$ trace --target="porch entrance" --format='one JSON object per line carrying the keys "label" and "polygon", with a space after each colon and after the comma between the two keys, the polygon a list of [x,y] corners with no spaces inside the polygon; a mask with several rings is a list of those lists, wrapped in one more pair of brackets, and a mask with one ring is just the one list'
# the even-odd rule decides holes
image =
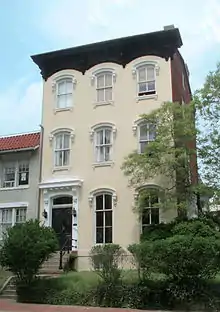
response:
{"label": "porch entrance", "polygon": [[66,250],[71,250],[72,248],[72,208],[73,200],[72,196],[61,196],[63,197],[58,197],[53,199],[52,208],[52,227],[54,230],[56,232],[59,244],[59,250],[63,249]]}

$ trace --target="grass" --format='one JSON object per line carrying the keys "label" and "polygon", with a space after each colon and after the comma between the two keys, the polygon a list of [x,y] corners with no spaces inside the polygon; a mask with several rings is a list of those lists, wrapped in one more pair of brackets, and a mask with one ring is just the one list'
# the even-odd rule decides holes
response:
{"label": "grass", "polygon": [[0,268],[0,288],[1,288],[7,279],[7,278],[11,276],[11,272],[7,271],[3,270],[5,269]]}

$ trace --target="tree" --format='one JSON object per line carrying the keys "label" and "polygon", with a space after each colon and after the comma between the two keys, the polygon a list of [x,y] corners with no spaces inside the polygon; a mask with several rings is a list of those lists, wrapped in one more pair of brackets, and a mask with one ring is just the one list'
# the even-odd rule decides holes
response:
{"label": "tree", "polygon": [[200,130],[198,137],[198,149],[199,165],[201,169],[200,172],[202,178],[205,182],[211,192],[217,194],[216,198],[219,199],[220,181],[220,114],[220,62],[216,69],[208,74],[205,80],[204,86],[195,92],[194,99],[194,103],[196,108],[197,114],[197,126]]}
{"label": "tree", "polygon": [[146,123],[151,124],[156,124],[156,136],[155,140],[148,143],[143,154],[141,154],[135,151],[128,155],[123,162],[122,169],[129,178],[129,182],[130,186],[137,188],[143,185],[148,181],[157,178],[163,192],[163,200],[162,205],[171,208],[176,208],[181,217],[185,216],[189,206],[196,194],[196,175],[197,171],[196,152],[196,148],[195,143],[197,131],[195,124],[195,107],[193,103],[182,105],[178,103],[171,103],[169,102],[162,105],[159,109],[155,110],[150,114],[141,116]]}
{"label": "tree", "polygon": [[22,282],[28,284],[33,281],[37,274],[39,269],[45,260],[46,261],[49,257],[49,256],[57,250],[57,240],[56,235],[52,228],[46,227],[40,225],[39,221],[35,220],[31,220],[21,224],[17,224],[13,227],[8,229],[6,233],[3,238],[3,242],[2,246],[0,250],[0,264],[11,271],[16,275],[17,281]]}

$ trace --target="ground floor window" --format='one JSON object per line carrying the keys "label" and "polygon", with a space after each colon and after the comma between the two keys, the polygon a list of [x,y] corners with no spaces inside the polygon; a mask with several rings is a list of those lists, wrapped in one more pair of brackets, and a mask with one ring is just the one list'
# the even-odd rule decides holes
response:
{"label": "ground floor window", "polygon": [[23,208],[1,208],[0,211],[0,241],[3,237],[4,232],[5,233],[7,229],[19,223],[24,223],[26,220],[26,216],[27,208]]}

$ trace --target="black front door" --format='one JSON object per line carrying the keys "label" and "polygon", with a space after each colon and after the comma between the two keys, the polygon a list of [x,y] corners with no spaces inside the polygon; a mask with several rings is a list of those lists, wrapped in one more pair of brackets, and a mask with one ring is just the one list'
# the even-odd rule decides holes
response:
{"label": "black front door", "polygon": [[72,244],[72,209],[70,208],[55,208],[53,209],[52,210],[52,227],[54,230],[56,232],[59,244],[59,250],[62,248],[66,249],[71,248]]}

